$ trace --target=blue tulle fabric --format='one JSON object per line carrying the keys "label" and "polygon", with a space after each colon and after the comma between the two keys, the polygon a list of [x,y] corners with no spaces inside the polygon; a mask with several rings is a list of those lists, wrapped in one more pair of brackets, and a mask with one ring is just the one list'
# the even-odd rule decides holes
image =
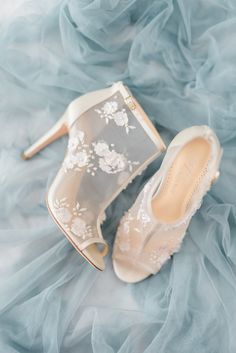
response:
{"label": "blue tulle fabric", "polygon": [[[236,209],[235,205],[236,195],[236,6],[235,0],[104,0],[30,1],[12,1],[11,16],[1,16],[0,29],[0,194],[0,352],[5,353],[188,353],[236,353]],[[177,132],[192,125],[208,124],[216,131],[224,149],[220,179],[204,199],[202,207],[193,218],[181,249],[162,269],[160,273],[134,285],[122,283],[113,273],[110,253],[103,273],[96,271],[76,253],[49,216],[45,204],[45,195],[63,159],[67,138],[57,141],[29,162],[21,161],[20,153],[46,131],[61,116],[70,100],[89,91],[104,87],[121,79],[129,86],[156,126],[167,144]],[[160,157],[118,197],[107,211],[107,219],[103,226],[104,237],[112,247],[119,219],[132,203],[145,182],[157,169],[162,161]]]}

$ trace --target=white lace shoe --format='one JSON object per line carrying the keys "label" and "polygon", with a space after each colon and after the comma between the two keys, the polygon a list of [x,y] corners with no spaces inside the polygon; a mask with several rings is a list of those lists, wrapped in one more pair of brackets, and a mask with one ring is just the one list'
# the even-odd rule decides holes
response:
{"label": "white lace shoe", "polygon": [[138,103],[131,94],[126,86],[119,82],[111,87],[86,94],[73,101],[69,106],[61,120],[44,136],[37,142],[23,153],[23,159],[29,159],[47,145],[61,136],[69,132],[69,138],[67,152],[63,163],[48,192],[47,203],[50,213],[57,224],[68,239],[82,256],[98,269],[104,270],[104,257],[108,250],[107,244],[103,238],[100,227],[105,215],[104,211],[114,199],[127,185],[137,175],[165,149],[165,145],[154,127]]}
{"label": "white lace shoe", "polygon": [[168,148],[162,164],[159,170],[147,183],[139,195],[134,204],[122,219],[118,229],[113,252],[113,264],[116,275],[125,282],[134,283],[142,280],[150,275],[158,272],[162,266],[170,257],[174,253],[178,251],[192,217],[201,205],[203,197],[210,188],[213,181],[219,177],[219,168],[222,152],[218,139],[213,131],[207,126],[195,126],[186,129],[179,133],[172,141]]}

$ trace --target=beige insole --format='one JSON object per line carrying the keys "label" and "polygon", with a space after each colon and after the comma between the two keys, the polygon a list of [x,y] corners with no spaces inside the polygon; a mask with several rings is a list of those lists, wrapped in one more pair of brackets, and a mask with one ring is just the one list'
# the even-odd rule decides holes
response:
{"label": "beige insole", "polygon": [[184,216],[189,201],[202,176],[203,176],[209,160],[211,149],[210,144],[203,138],[197,138],[186,144],[183,148],[182,148],[171,166],[159,191],[152,201],[152,208],[155,216],[158,220],[169,223],[175,221]]}

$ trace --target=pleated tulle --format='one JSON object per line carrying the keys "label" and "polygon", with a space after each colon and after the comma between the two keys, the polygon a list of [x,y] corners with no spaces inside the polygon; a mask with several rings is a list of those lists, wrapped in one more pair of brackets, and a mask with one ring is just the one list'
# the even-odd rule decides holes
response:
{"label": "pleated tulle", "polygon": [[[99,0],[37,1],[15,0],[1,4],[0,23],[0,274],[0,353],[157,353],[236,353],[236,348],[236,154],[236,2],[232,0],[135,0]],[[32,143],[58,119],[72,99],[86,92],[109,85],[116,80],[123,80],[131,89],[161,133],[166,143],[180,130],[195,124],[208,124],[215,130],[224,148],[220,179],[205,198],[200,211],[194,216],[180,252],[171,259],[159,273],[136,285],[121,283],[113,273],[110,255],[107,260],[105,273],[97,272],[78,255],[51,219],[45,205],[45,195],[63,158],[66,145],[66,138],[56,142],[30,161],[25,162],[20,159],[20,152]],[[152,175],[160,164],[160,159],[155,162],[122,193],[107,211],[107,220],[103,227],[104,237],[112,245],[119,220],[124,211],[131,205],[146,179]]]}

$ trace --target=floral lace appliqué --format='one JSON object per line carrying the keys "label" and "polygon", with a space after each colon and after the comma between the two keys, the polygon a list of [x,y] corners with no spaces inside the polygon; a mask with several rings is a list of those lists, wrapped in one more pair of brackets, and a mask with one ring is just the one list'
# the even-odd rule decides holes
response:
{"label": "floral lace appliqu\u00e9", "polygon": [[92,237],[93,236],[92,231],[92,227],[85,222],[82,218],[78,217],[77,217],[73,219],[71,226],[71,232],[77,236],[85,240]]}
{"label": "floral lace appliqu\u00e9", "polygon": [[116,152],[114,144],[109,144],[104,141],[95,142],[90,145],[86,143],[85,139],[85,135],[83,131],[77,129],[69,139],[68,146],[68,152],[66,157],[63,163],[63,168],[66,173],[71,170],[79,172],[84,170],[88,173],[93,176],[95,175],[98,169],[109,174],[115,174],[123,171],[127,168],[131,173],[133,170],[133,166],[140,164],[136,161],[131,161],[123,154]]}
{"label": "floral lace appliqu\u00e9", "polygon": [[115,101],[109,101],[104,104],[100,109],[96,108],[95,112],[99,114],[100,118],[105,120],[106,124],[110,123],[108,122],[110,121],[114,121],[116,125],[120,127],[124,127],[127,134],[129,134],[130,130],[134,129],[137,127],[130,125],[129,124],[129,119],[127,113],[125,109],[118,109],[118,103]]}
{"label": "floral lace appliqu\u00e9", "polygon": [[102,142],[95,143],[93,144],[95,153],[99,158],[98,162],[99,164],[99,168],[103,171],[109,174],[114,174],[122,171],[126,168],[127,164],[127,160],[125,156],[117,152],[113,149],[114,145],[112,143],[111,147],[106,143],[102,141]]}
{"label": "floral lace appliqu\u00e9", "polygon": [[162,245],[164,246],[160,246],[158,249],[154,249],[150,252],[149,257],[149,261],[153,264],[159,266],[157,267],[161,267],[170,257],[169,249],[167,245]]}
{"label": "floral lace appliqu\u00e9", "polygon": [[69,208],[69,203],[68,203],[66,198],[63,198],[59,200],[57,198],[54,202],[54,210],[58,220],[62,223],[65,224],[69,223],[72,217],[72,215],[68,208]]}
{"label": "floral lace appliqu\u00e9", "polygon": [[71,135],[68,142],[67,155],[63,163],[63,168],[65,172],[72,170],[80,172],[82,169],[86,169],[87,173],[94,175],[97,169],[93,162],[94,156],[93,150],[89,148],[91,147],[85,142],[85,134],[82,130],[74,129],[72,137]]}
{"label": "floral lace appliqu\u00e9", "polygon": [[95,154],[99,157],[98,163],[101,170],[109,174],[115,174],[124,171],[128,166],[129,171],[133,172],[133,166],[139,164],[139,162],[133,162],[127,159],[124,155],[119,153],[114,150],[114,144],[108,145],[105,141],[101,141],[97,143],[93,143],[94,150]]}
{"label": "floral lace appliqu\u00e9", "polygon": [[82,240],[85,240],[90,238],[93,237],[92,227],[86,223],[86,221],[82,218],[85,213],[86,213],[87,209],[83,207],[78,203],[77,203],[75,207],[71,208],[69,203],[65,197],[61,199],[56,199],[54,203],[54,211],[57,218],[63,225],[64,228],[68,231],[69,231]]}
{"label": "floral lace appliqu\u00e9", "polygon": [[134,219],[130,211],[131,210],[127,211],[125,216],[124,216],[118,229],[116,240],[117,245],[121,252],[126,252],[130,250],[130,230],[132,226],[132,223]]}

